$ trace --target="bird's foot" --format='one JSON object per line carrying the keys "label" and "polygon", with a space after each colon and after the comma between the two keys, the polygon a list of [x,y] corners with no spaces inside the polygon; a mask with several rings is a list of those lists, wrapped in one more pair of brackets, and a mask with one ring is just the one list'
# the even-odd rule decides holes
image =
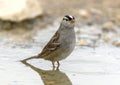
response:
{"label": "bird's foot", "polygon": [[53,60],[52,62],[53,70],[59,70],[60,64],[58,60],[57,62],[57,66],[55,66],[55,62]]}

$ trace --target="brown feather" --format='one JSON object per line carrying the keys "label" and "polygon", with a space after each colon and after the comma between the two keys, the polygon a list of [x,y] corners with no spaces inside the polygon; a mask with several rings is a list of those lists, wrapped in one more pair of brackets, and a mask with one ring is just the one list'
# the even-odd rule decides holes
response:
{"label": "brown feather", "polygon": [[40,58],[43,58],[55,51],[60,45],[60,43],[58,41],[60,34],[59,36],[58,30],[48,43],[43,49],[41,53],[39,55]]}

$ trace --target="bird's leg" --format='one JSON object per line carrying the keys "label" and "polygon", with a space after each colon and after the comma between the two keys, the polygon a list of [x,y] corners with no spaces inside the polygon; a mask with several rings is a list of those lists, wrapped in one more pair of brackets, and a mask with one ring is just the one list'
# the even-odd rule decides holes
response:
{"label": "bird's leg", "polygon": [[56,62],[52,61],[53,70],[55,70],[55,63]]}
{"label": "bird's leg", "polygon": [[58,60],[57,62],[58,66],[57,64],[57,70],[59,70],[60,64]]}

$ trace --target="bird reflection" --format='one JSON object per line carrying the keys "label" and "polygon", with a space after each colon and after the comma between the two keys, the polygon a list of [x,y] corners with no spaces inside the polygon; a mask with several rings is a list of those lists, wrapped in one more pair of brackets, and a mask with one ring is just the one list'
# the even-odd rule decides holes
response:
{"label": "bird reflection", "polygon": [[24,61],[20,61],[27,66],[28,66],[38,73],[41,77],[41,78],[43,81],[44,85],[72,85],[71,81],[70,80],[65,73],[64,73],[59,70],[43,70],[32,65],[26,62],[26,60],[22,60]]}

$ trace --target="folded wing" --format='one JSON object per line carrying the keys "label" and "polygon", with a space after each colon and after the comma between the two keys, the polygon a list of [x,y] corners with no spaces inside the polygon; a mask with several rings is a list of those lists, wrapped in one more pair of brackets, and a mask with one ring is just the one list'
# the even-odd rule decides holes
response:
{"label": "folded wing", "polygon": [[46,56],[50,54],[60,47],[60,42],[58,42],[60,36],[58,32],[58,30],[48,43],[43,49],[41,53],[39,55],[40,58],[44,58]]}

